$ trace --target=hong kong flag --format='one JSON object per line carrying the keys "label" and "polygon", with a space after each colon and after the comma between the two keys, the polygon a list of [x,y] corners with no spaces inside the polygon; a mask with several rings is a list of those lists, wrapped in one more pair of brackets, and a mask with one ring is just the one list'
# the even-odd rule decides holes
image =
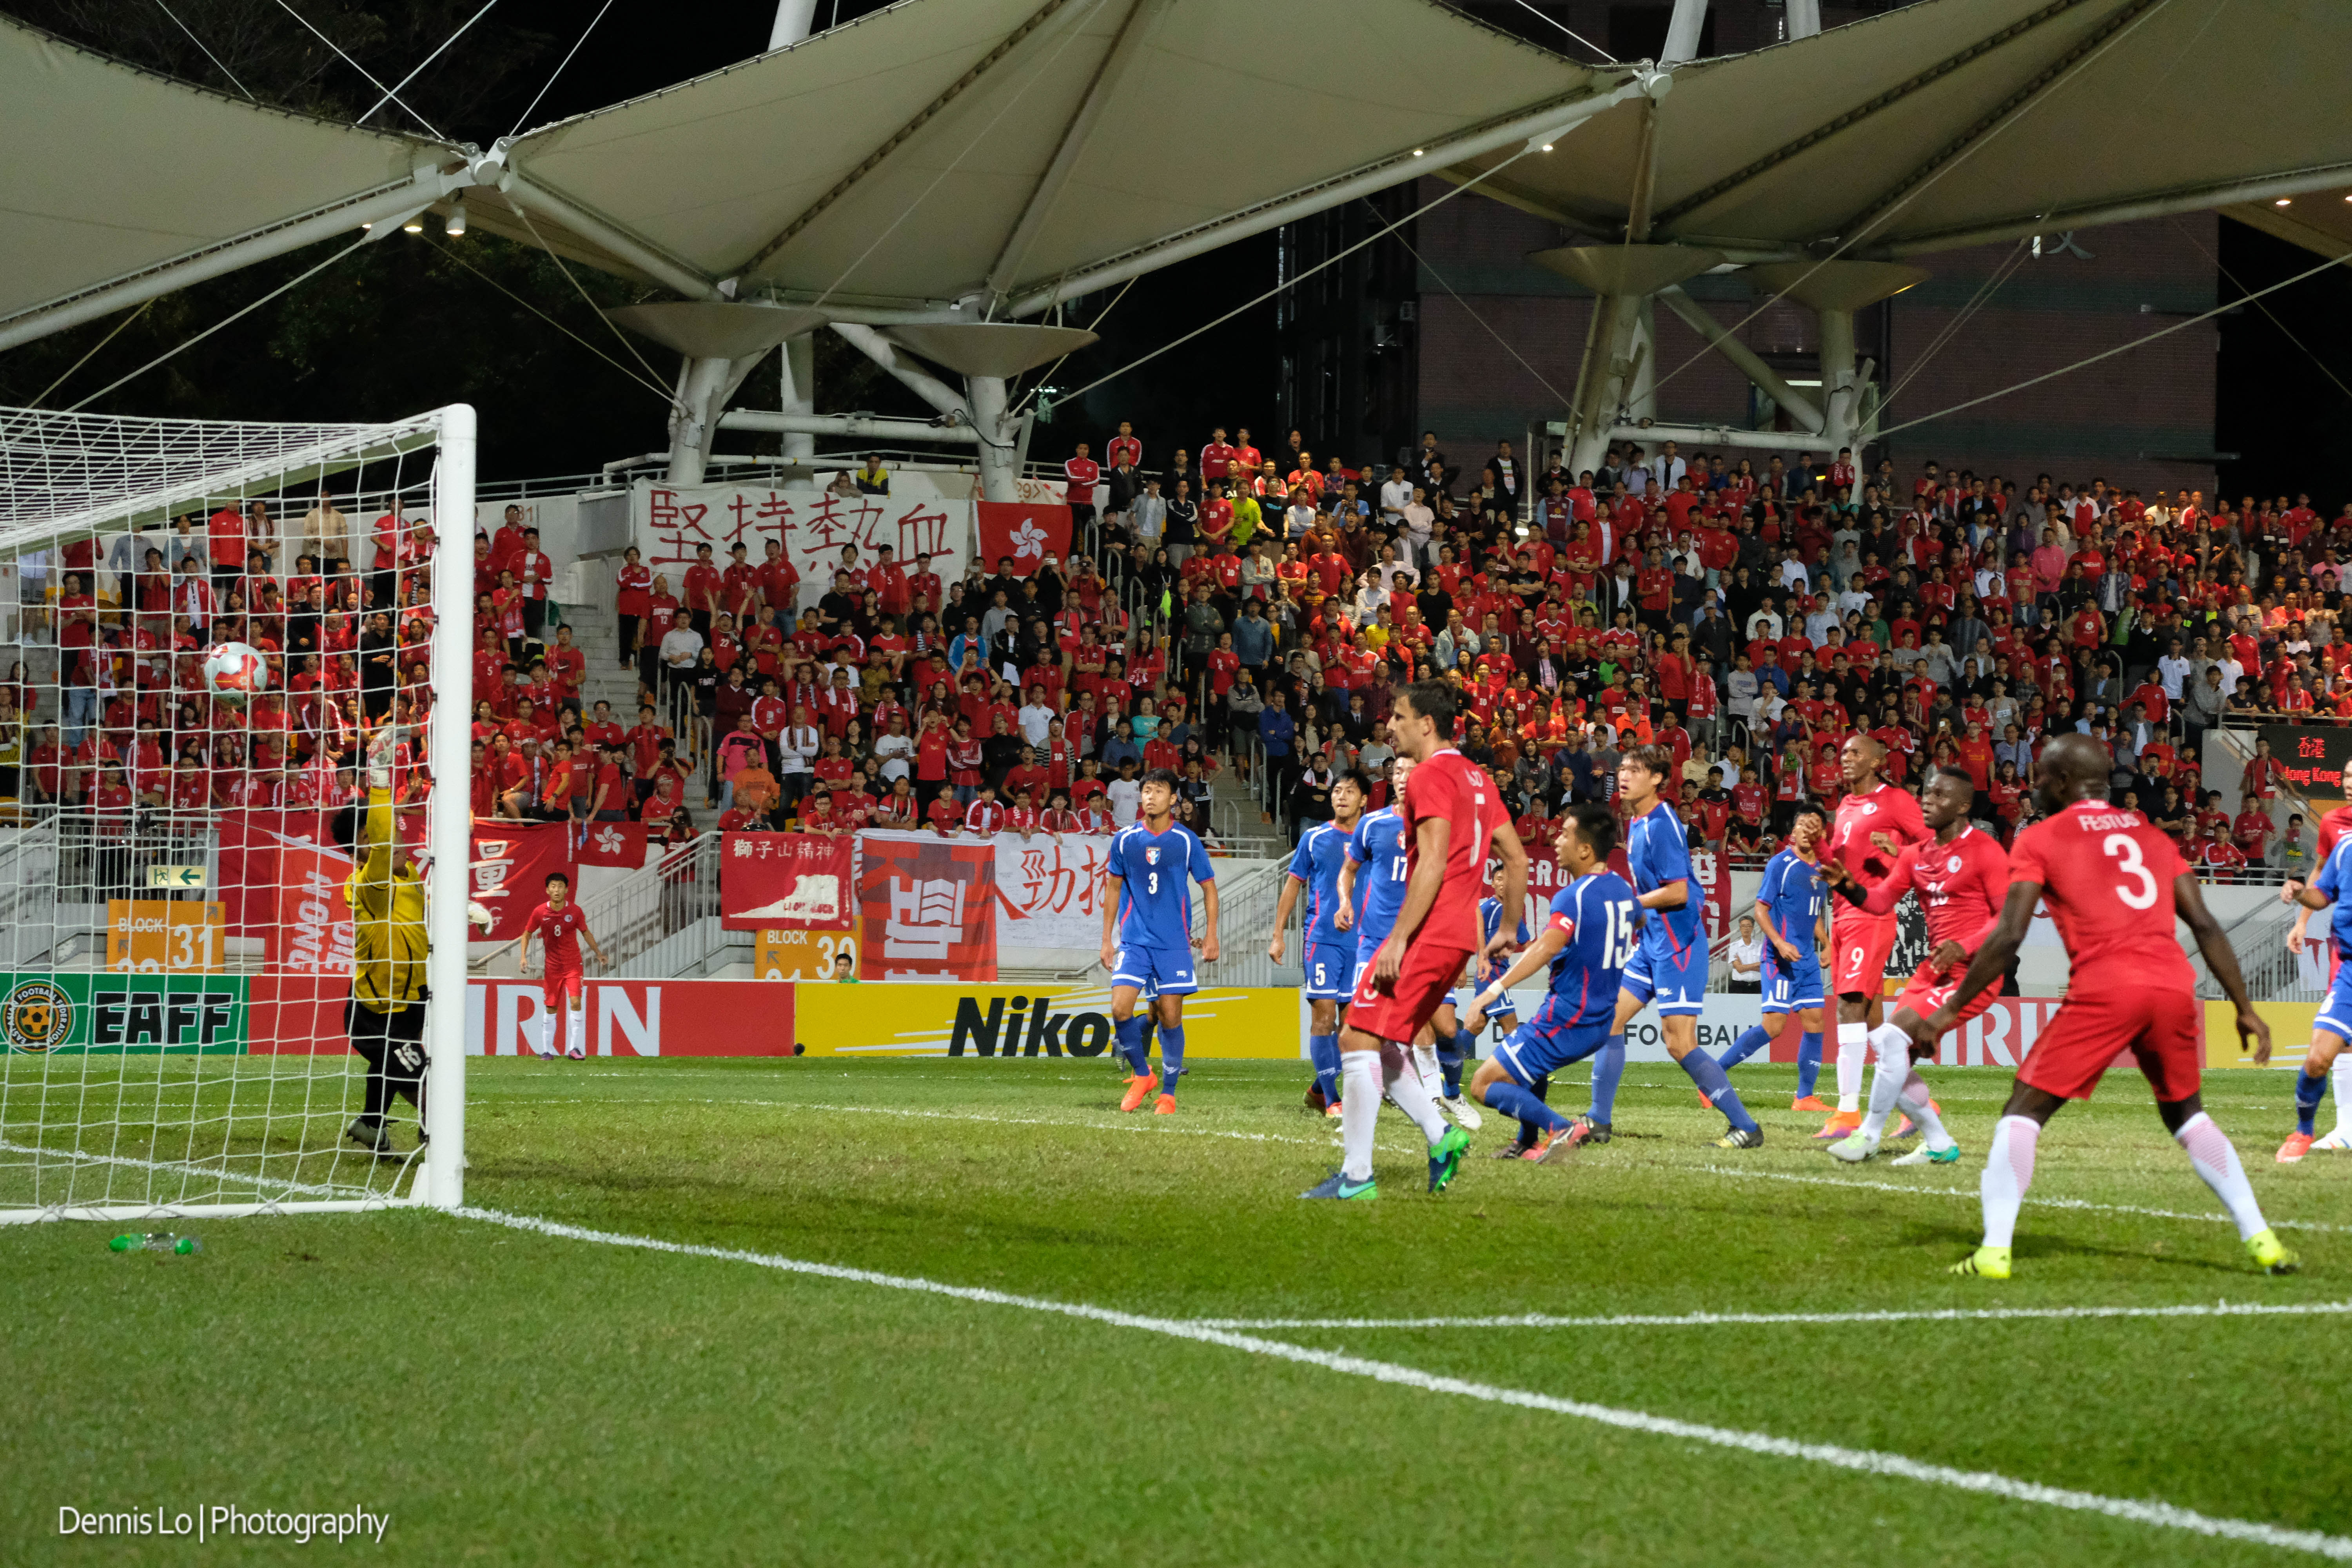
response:
{"label": "hong kong flag", "polygon": [[1066,557],[1073,527],[1070,508],[1062,504],[979,501],[980,563],[986,571],[993,572],[1001,560],[1010,557],[1015,575],[1032,574],[1047,556]]}
{"label": "hong kong flag", "polygon": [[647,833],[643,822],[593,822],[583,824],[577,858],[578,865],[638,869],[644,865]]}

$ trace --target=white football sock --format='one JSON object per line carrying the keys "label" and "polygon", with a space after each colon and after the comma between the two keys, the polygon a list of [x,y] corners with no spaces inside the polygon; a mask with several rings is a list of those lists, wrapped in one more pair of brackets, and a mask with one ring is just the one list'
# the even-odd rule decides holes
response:
{"label": "white football sock", "polygon": [[[1427,1046],[1414,1046],[1412,1053],[1413,1065],[1424,1086],[1435,1086],[1443,1084],[1434,1044]],[[1430,1092],[1435,1093],[1433,1087]]]}
{"label": "white football sock", "polygon": [[2041,1125],[2028,1117],[2004,1116],[1998,1121],[1979,1182],[1985,1228],[1983,1246],[1990,1247],[2010,1247],[2023,1195],[2031,1184]]}
{"label": "white football sock", "polygon": [[541,1055],[554,1050],[554,1032],[558,1016],[551,1010],[545,1010],[534,1021],[537,1026],[538,1048]]}
{"label": "white football sock", "polygon": [[569,1010],[567,1014],[567,1049],[578,1050],[584,1055],[589,1047],[584,1005]]}
{"label": "white football sock", "polygon": [[1897,1104],[1901,1110],[1921,1128],[1927,1149],[1937,1152],[1952,1147],[1955,1142],[1931,1104],[1928,1086],[1915,1069],[1909,1075],[1898,1097]]}
{"label": "white football sock", "polygon": [[2176,1140],[2190,1156],[2193,1168],[2229,1211],[2242,1238],[2249,1238],[2267,1227],[2232,1144],[2206,1113],[2200,1111],[2175,1133]]}
{"label": "white football sock", "polygon": [[1866,1022],[1841,1023],[1838,1026],[1836,1069],[1840,1113],[1858,1111],[1864,1067],[1868,1055],[1870,1029]]}
{"label": "white football sock", "polygon": [[1870,1033],[1866,1041],[1875,1059],[1868,1106],[1858,1131],[1864,1138],[1880,1139],[1906,1080],[1911,1075],[1909,1058],[1910,1036],[1890,1023]]}
{"label": "white football sock", "polygon": [[1371,1180],[1373,1144],[1381,1099],[1381,1074],[1378,1051],[1350,1051],[1341,1053],[1343,1173],[1353,1183]]}
{"label": "white football sock", "polygon": [[2331,1067],[2331,1086],[2336,1108],[2336,1133],[2352,1137],[2352,1050],[2339,1051]]}
{"label": "white football sock", "polygon": [[1448,1126],[1438,1108],[1430,1085],[1437,1080],[1433,1062],[1426,1077],[1419,1070],[1420,1051],[1416,1050],[1389,1087],[1389,1095],[1401,1110],[1419,1127],[1431,1145],[1434,1145],[1444,1135]]}

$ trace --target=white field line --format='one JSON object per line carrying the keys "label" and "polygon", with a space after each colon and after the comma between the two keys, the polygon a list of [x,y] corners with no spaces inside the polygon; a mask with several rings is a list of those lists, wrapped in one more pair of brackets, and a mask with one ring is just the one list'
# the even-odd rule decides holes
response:
{"label": "white field line", "polygon": [[[377,1195],[375,1190],[365,1186],[308,1184],[228,1169],[223,1164],[191,1162],[163,1162],[49,1148],[0,1140],[0,1152],[21,1153],[79,1163],[122,1167],[159,1173],[209,1175],[226,1183],[241,1183],[333,1198],[366,1198]],[[232,1156],[227,1158],[265,1159],[331,1158],[337,1152],[324,1151],[298,1155]],[[404,1161],[398,1170],[404,1173],[409,1162]]]}
{"label": "white field line", "polygon": [[[1895,1193],[1903,1194],[1980,1200],[1976,1190],[1770,1172],[1709,1164],[1691,1168],[1727,1178],[1770,1181]],[[2026,1196],[2022,1201],[2026,1206],[2124,1214],[2147,1217],[2214,1223],[2231,1223],[2227,1213],[2192,1213],[2070,1198]],[[2316,1222],[2270,1218],[2273,1227],[2341,1234],[2352,1227]]]}
{"label": "white field line", "polygon": [[1692,1313],[1677,1315],[1569,1316],[1539,1314],[1474,1317],[1394,1318],[1186,1319],[1193,1326],[1227,1330],[1388,1330],[1512,1328],[1568,1329],[1717,1327],[1783,1325],[1832,1325],[1900,1322],[1956,1322],[2113,1319],[2213,1318],[2248,1316],[2352,1315],[2352,1300],[2303,1303],[2218,1303],[2146,1307],[2076,1307],[1970,1310],[1874,1310],[1809,1313]]}
{"label": "white field line", "polygon": [[[897,1108],[812,1102],[712,1098],[663,1097],[628,1098],[595,1096],[574,1099],[509,1099],[503,1103],[622,1105],[733,1106],[992,1124],[1153,1135],[1204,1137],[1272,1144],[1286,1144],[1329,1150],[1339,1146],[1336,1127],[1328,1140],[1181,1125],[1146,1112],[1135,1113],[1134,1119],[1115,1123],[1039,1117],[1015,1117],[977,1112],[943,1112]],[[1391,1141],[1388,1147],[1402,1151],[1407,1146]],[[1412,1152],[1422,1152],[1417,1142]]]}
{"label": "white field line", "polygon": [[1883,1452],[1793,1440],[1477,1383],[1190,1322],[758,1253],[604,1232],[530,1217],[470,1207],[454,1211],[465,1217],[555,1238],[747,1264],[779,1271],[1067,1317],[1230,1349],[1405,1387],[1565,1415],[1616,1428],[1964,1491],[2352,1562],[2352,1539],[2253,1521],[2210,1516],[2158,1501],[2121,1499],[2021,1480],[1992,1472],[1963,1470]]}

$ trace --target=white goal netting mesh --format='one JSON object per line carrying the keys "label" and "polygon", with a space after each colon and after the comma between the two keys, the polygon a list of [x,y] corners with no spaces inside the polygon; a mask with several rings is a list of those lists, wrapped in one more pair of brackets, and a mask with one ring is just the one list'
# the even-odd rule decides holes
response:
{"label": "white goal netting mesh", "polygon": [[[361,1206],[425,1198],[425,1131],[458,1127],[455,1104],[427,1124],[420,1110],[445,1075],[425,1066],[428,1045],[456,1026],[448,1055],[462,1051],[462,989],[441,1009],[424,1000],[424,964],[357,977],[362,997],[394,1004],[354,1014],[355,958],[450,928],[462,967],[464,900],[427,907],[417,877],[435,844],[463,846],[464,773],[465,669],[452,684],[442,646],[471,624],[472,412],[455,408],[388,426],[259,425],[0,411],[0,1220]],[[436,709],[459,699],[455,730]]]}

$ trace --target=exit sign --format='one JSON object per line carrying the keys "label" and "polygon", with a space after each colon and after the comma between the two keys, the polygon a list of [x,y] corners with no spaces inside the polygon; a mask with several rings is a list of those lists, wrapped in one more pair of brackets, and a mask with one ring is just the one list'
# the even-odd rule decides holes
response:
{"label": "exit sign", "polygon": [[203,889],[206,881],[205,868],[201,866],[174,866],[154,865],[148,868],[148,886],[151,889]]}

